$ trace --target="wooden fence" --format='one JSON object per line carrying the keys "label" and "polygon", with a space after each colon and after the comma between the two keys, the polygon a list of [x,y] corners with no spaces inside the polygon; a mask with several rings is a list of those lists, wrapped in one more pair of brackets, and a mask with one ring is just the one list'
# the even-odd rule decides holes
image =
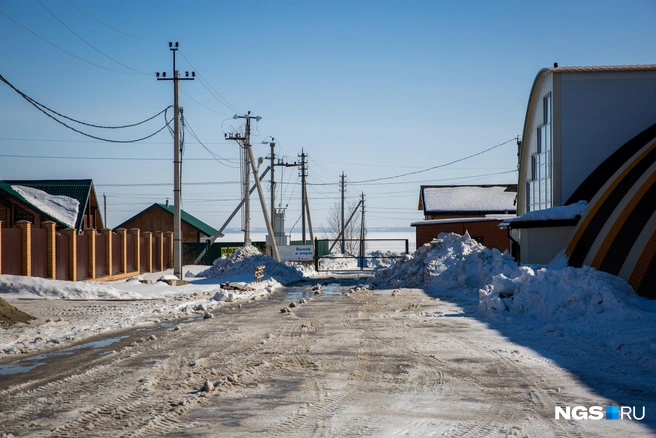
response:
{"label": "wooden fence", "polygon": [[20,221],[16,223],[18,228],[1,228],[0,220],[0,274],[6,274],[75,281],[82,280],[113,280],[150,272],[159,271],[172,267],[173,253],[173,232],[142,232],[138,229],[117,229],[115,233],[110,229],[97,230],[93,229],[85,229],[83,234],[79,234],[73,229],[66,229],[56,232],[56,223],[49,221],[43,222],[41,228],[34,228],[29,221]]}

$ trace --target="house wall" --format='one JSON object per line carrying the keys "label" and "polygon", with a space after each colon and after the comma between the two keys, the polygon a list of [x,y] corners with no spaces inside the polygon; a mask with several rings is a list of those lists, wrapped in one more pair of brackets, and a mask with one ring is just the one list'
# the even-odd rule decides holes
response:
{"label": "house wall", "polygon": [[[555,107],[554,100],[553,74],[549,72],[538,75],[529,100],[524,128],[522,138],[522,142],[519,159],[520,171],[518,182],[517,214],[520,215],[526,212],[526,182],[532,178],[531,169],[531,158],[533,154],[537,153],[537,128],[542,124],[544,119],[543,108],[543,97],[552,92],[552,107]],[[552,124],[552,130],[555,124],[555,114]],[[552,166],[555,164],[552,157]],[[551,138],[554,138],[553,131]]]}
{"label": "house wall", "polygon": [[553,260],[556,255],[567,246],[573,234],[575,226],[564,226],[561,227],[511,229],[511,235],[520,245],[520,263],[525,264],[546,264]]}
{"label": "house wall", "polygon": [[42,217],[40,212],[37,211],[22,203],[17,203],[15,198],[11,197],[5,197],[7,198],[0,197],[0,221],[2,221],[2,227],[11,228],[15,226],[16,219],[15,214],[16,208],[21,209],[34,217],[31,221],[35,227],[40,227],[42,222],[49,219]]}
{"label": "house wall", "polygon": [[442,232],[450,232],[462,235],[467,231],[470,236],[489,248],[496,248],[502,251],[510,249],[510,241],[505,230],[498,227],[500,221],[496,220],[491,221],[469,222],[456,222],[436,224],[416,224],[416,248],[420,248],[423,244],[431,242],[434,239]]}
{"label": "house wall", "polygon": [[[173,231],[173,215],[158,207],[153,207],[143,212],[142,214],[124,223],[122,227],[127,229],[138,228],[143,232],[148,231],[152,232],[159,231]],[[181,223],[182,239],[183,242],[200,242],[200,232],[195,228],[184,222]]]}
{"label": "house wall", "polygon": [[561,153],[562,157],[560,197],[563,204],[591,172],[611,154],[629,140],[656,122],[656,71],[618,72],[594,72],[560,73],[561,105]]}

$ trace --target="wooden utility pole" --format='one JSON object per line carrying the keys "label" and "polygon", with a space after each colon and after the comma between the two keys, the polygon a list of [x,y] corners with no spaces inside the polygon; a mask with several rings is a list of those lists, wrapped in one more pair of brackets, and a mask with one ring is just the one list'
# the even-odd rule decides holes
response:
{"label": "wooden utility pole", "polygon": [[182,280],[182,249],[181,226],[181,158],[180,135],[180,118],[179,95],[179,89],[178,82],[181,80],[193,80],[195,76],[195,72],[191,72],[191,78],[187,70],[184,78],[179,77],[179,73],[176,69],[176,52],[179,46],[178,42],[173,43],[169,41],[169,47],[172,52],[173,64],[173,73],[171,78],[166,78],[166,72],[161,73],[161,78],[159,72],[156,73],[157,80],[172,80],[174,84],[174,185],[174,195],[173,254],[174,275]]}

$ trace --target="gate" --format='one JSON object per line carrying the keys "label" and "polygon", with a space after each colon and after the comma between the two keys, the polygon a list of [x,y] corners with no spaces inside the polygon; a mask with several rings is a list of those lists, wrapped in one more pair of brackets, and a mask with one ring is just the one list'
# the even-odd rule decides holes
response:
{"label": "gate", "polygon": [[315,271],[343,271],[366,270],[370,271],[380,267],[389,266],[409,253],[409,239],[344,239],[345,253],[341,254],[341,240],[329,239],[315,239]]}

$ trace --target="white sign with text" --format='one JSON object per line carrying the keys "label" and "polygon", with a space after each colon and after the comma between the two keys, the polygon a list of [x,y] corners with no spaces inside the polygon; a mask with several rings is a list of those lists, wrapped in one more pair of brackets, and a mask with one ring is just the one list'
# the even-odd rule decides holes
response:
{"label": "white sign with text", "polygon": [[313,245],[292,245],[288,246],[278,246],[278,250],[280,257],[281,261],[309,261],[313,260],[314,254],[314,249]]}

